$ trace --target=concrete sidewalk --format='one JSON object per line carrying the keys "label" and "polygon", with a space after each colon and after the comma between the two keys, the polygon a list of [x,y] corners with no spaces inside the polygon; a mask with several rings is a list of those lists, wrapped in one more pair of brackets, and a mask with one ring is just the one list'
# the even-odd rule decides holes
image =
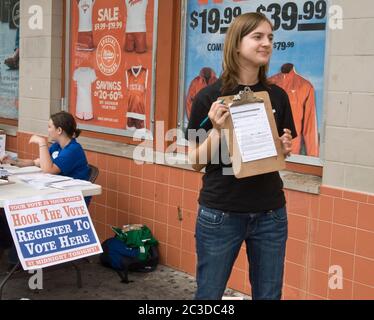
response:
{"label": "concrete sidewalk", "polygon": [[[29,281],[32,275],[25,271],[18,271],[8,282],[4,288],[2,299],[7,300],[12,299],[51,300],[170,300],[189,300],[193,298],[196,287],[195,278],[187,274],[183,273],[160,264],[154,272],[146,273],[129,272],[129,280],[134,281],[126,284],[120,282],[120,278],[113,270],[103,267],[99,262],[98,257],[91,257],[88,262],[84,260],[79,260],[78,264],[82,274],[82,289],[77,288],[76,277],[76,272],[70,263],[63,265],[47,268],[43,272],[43,290],[31,290],[29,287]],[[228,289],[224,296],[233,297],[242,297],[247,300],[249,297]],[[7,268],[4,257],[0,263],[0,281],[2,281]]]}

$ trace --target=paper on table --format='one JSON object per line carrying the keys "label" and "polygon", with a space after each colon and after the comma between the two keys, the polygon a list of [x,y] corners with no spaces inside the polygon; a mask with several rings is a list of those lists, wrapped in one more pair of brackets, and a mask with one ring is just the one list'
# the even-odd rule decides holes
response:
{"label": "paper on table", "polygon": [[0,167],[0,176],[2,177],[6,177],[12,175],[12,174],[9,170],[9,168],[12,166],[8,164],[1,164]]}
{"label": "paper on table", "polygon": [[83,186],[92,185],[92,183],[88,181],[84,180],[76,179],[72,179],[74,180],[70,180],[53,183],[49,186],[59,189],[66,189],[77,186]]}
{"label": "paper on table", "polygon": [[31,174],[19,175],[18,178],[23,181],[29,183],[44,185],[46,185],[57,182],[62,181],[70,180],[73,178],[60,175],[55,175],[42,173],[38,173],[36,174]]}
{"label": "paper on table", "polygon": [[42,171],[40,167],[34,166],[22,167],[10,166],[8,167],[4,167],[10,174],[19,175],[17,174],[35,173],[40,172]]}
{"label": "paper on table", "polygon": [[4,179],[0,179],[0,185],[7,184],[9,184],[9,181]]}
{"label": "paper on table", "polygon": [[0,164],[0,167],[4,169],[13,168],[19,168],[19,167],[9,164]]}
{"label": "paper on table", "polygon": [[0,177],[6,177],[10,175],[9,171],[5,169],[1,169],[0,167]]}
{"label": "paper on table", "polygon": [[247,162],[266,158],[276,156],[277,153],[273,138],[264,103],[252,103],[233,107],[230,110],[234,129],[242,159],[242,162]]}
{"label": "paper on table", "polygon": [[48,188],[52,183],[54,183],[62,181],[71,180],[72,178],[64,176],[41,173],[36,173],[38,174],[30,174],[18,175],[18,178],[23,181],[27,183],[40,190]]}

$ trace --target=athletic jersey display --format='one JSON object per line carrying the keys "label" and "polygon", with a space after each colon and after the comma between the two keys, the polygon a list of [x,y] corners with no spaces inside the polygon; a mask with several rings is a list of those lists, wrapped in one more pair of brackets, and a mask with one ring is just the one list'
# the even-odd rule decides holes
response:
{"label": "athletic jersey display", "polygon": [[145,32],[146,32],[146,11],[148,3],[148,0],[125,0],[125,2],[127,10],[126,29],[126,33]]}
{"label": "athletic jersey display", "polygon": [[147,47],[146,44],[146,33],[144,32],[136,33],[126,33],[125,43],[124,48],[125,51],[130,52],[142,53],[146,52]]}
{"label": "athletic jersey display", "polygon": [[79,25],[78,32],[88,32],[93,30],[92,25],[92,16],[94,1],[96,0],[77,0],[78,4],[79,14]]}
{"label": "athletic jersey display", "polygon": [[91,93],[91,87],[92,83],[96,80],[96,74],[93,68],[85,67],[80,67],[74,71],[73,80],[77,82],[77,92],[76,113],[76,117],[83,120],[88,120],[93,118],[92,100]]}
{"label": "athletic jersey display", "polygon": [[215,83],[218,80],[215,73],[212,69],[208,67],[203,67],[205,68],[202,68],[198,76],[193,79],[190,84],[189,87],[187,94],[186,101],[186,115],[189,120],[190,116],[193,100],[200,90],[211,84]]}
{"label": "athletic jersey display", "polygon": [[93,38],[92,16],[94,1],[96,0],[77,0],[79,12],[79,24],[78,31],[77,50],[82,51],[90,51],[94,49]]}
{"label": "athletic jersey display", "polygon": [[145,128],[145,109],[146,93],[148,77],[148,69],[141,66],[133,66],[127,70],[125,74],[126,78],[126,84],[128,91],[128,97],[127,120],[127,129],[141,129]]}
{"label": "athletic jersey display", "polygon": [[286,64],[282,66],[282,72],[279,73],[269,78],[269,81],[283,88],[288,94],[292,110],[292,112],[298,136],[293,140],[292,147],[292,153],[297,154],[301,154],[304,146],[305,148],[305,155],[317,157],[319,156],[319,151],[318,132],[315,99],[315,94],[313,85],[307,80],[296,73],[292,64]]}

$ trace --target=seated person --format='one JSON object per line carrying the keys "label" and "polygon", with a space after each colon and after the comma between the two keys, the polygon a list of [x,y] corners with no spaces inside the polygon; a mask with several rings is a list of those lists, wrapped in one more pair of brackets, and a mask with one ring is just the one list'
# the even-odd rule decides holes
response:
{"label": "seated person", "polygon": [[1,163],[6,163],[22,167],[35,165],[40,167],[44,173],[59,174],[77,179],[88,180],[90,171],[86,157],[83,148],[76,140],[81,131],[77,127],[74,117],[69,113],[62,111],[51,116],[48,125],[48,132],[49,138],[54,142],[48,149],[48,143],[46,138],[34,134],[30,139],[29,143],[34,143],[39,145],[39,159],[31,160],[22,159],[12,160],[5,156]]}
{"label": "seated person", "polygon": [[[54,142],[49,148],[47,139],[41,136],[33,135],[30,139],[29,143],[35,143],[39,145],[39,158],[34,160],[22,159],[12,160],[8,157],[4,157],[1,162],[22,167],[35,165],[40,167],[44,173],[59,174],[77,179],[85,180],[89,179],[90,170],[88,164],[83,148],[76,140],[81,131],[77,127],[74,117],[68,112],[61,111],[55,114],[51,115],[48,125],[48,136]],[[2,208],[0,214],[0,257],[5,248],[9,248],[10,244],[13,246],[9,253],[9,258],[16,256],[15,249],[12,239],[9,239],[10,234],[4,211]],[[91,197],[85,197],[86,204],[89,204]],[[14,259],[10,259],[10,264],[18,263]]]}

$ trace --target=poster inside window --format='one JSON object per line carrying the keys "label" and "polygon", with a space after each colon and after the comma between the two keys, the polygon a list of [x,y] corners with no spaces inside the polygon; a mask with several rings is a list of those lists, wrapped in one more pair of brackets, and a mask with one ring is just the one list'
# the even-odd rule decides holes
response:
{"label": "poster inside window", "polygon": [[70,47],[69,110],[75,117],[80,128],[94,131],[126,136],[138,136],[150,138],[146,133],[152,129],[153,81],[156,31],[157,0],[70,0]]}
{"label": "poster inside window", "polygon": [[0,0],[0,118],[13,119],[18,119],[19,89],[19,29],[20,7],[19,0]]}
{"label": "poster inside window", "polygon": [[222,70],[222,58],[225,35],[231,22],[240,14],[248,12],[259,12],[265,14],[270,20],[274,27],[273,53],[268,72],[268,80],[284,89],[288,94],[298,135],[293,141],[293,147],[292,154],[318,158],[322,123],[324,90],[325,50],[328,13],[328,3],[324,0],[313,1],[299,0],[290,1],[284,0],[277,1],[271,0],[185,0],[183,22],[182,49],[184,57],[183,79],[180,90],[179,126],[186,130],[194,98],[200,90],[218,79]]}

